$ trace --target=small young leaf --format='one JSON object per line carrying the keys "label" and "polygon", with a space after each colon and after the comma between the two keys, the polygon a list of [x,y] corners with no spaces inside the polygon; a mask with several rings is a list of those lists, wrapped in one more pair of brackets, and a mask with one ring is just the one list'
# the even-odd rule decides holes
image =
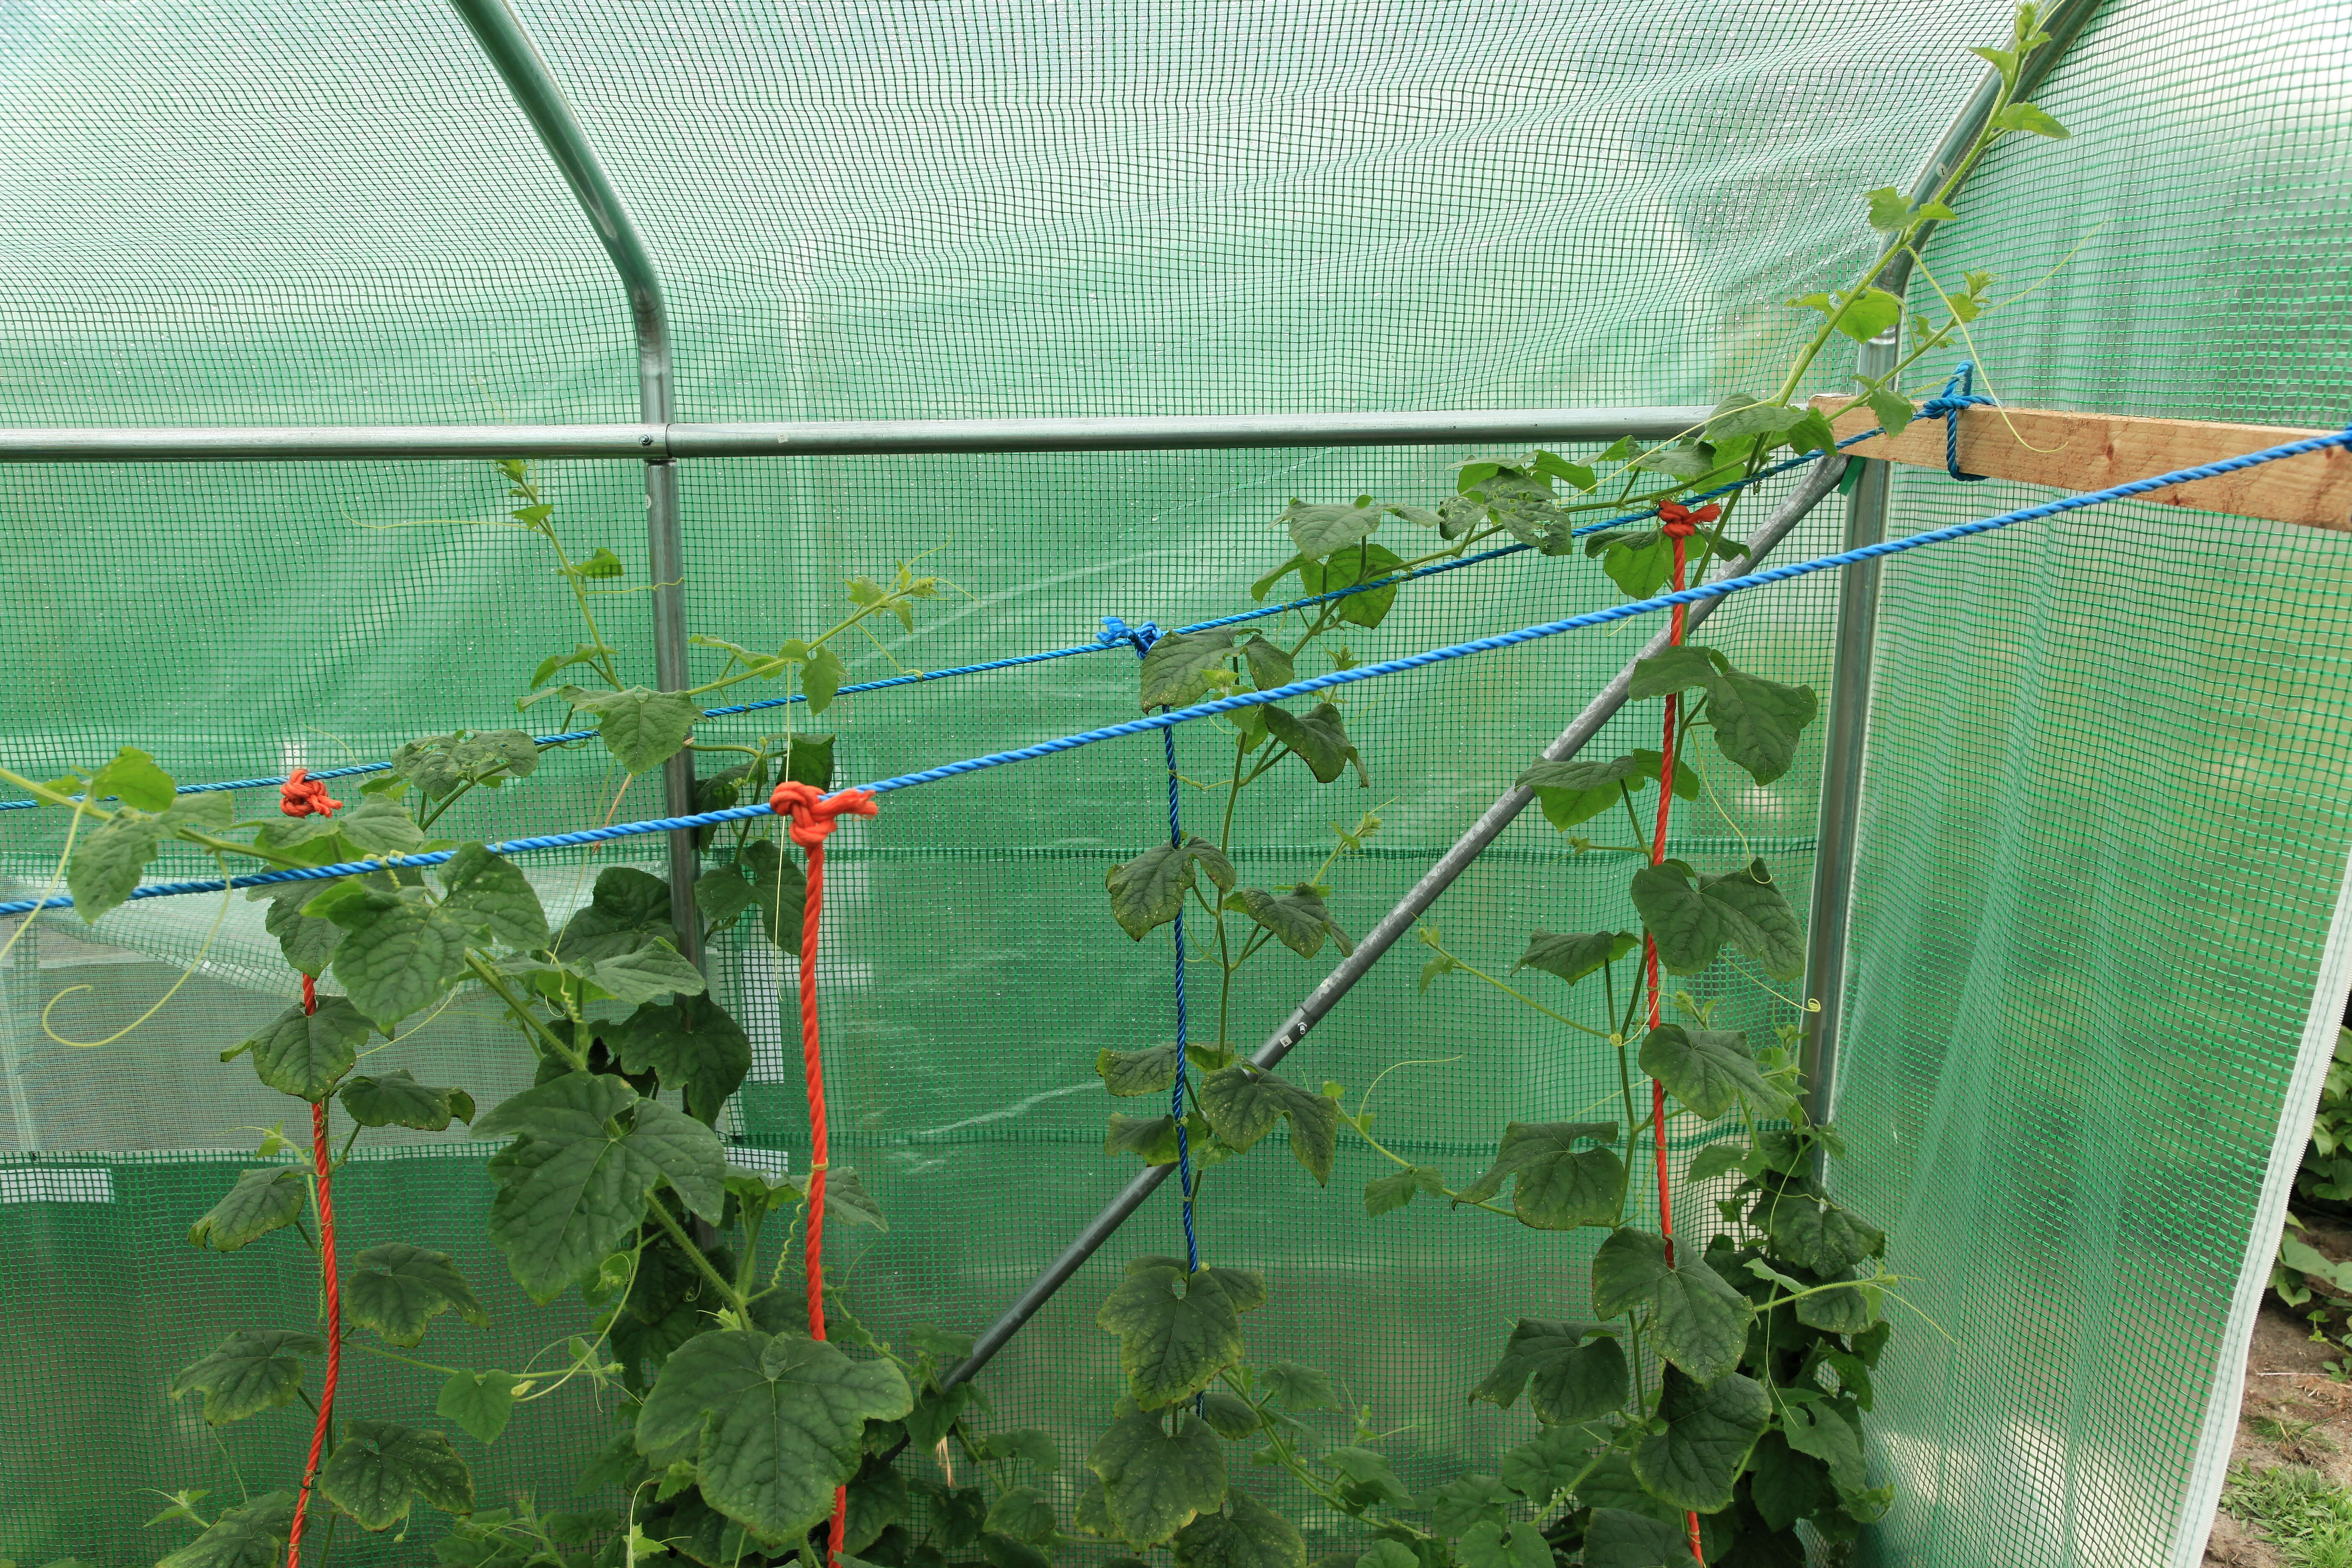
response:
{"label": "small young leaf", "polygon": [[1234,648],[1234,634],[1224,629],[1198,632],[1168,634],[1154,641],[1140,664],[1139,696],[1140,707],[1147,711],[1155,707],[1184,707],[1199,700],[1211,689],[1213,673],[1223,672]]}
{"label": "small young leaf", "polygon": [[1293,1412],[1337,1408],[1341,1403],[1328,1376],[1318,1370],[1293,1362],[1278,1361],[1266,1364],[1260,1372],[1260,1381],[1272,1395]]}
{"label": "small young leaf", "polygon": [[161,819],[126,806],[76,843],[68,865],[67,882],[78,913],[87,924],[129,900],[144,868],[156,855],[162,828]]}
{"label": "small young leaf", "polygon": [[470,1324],[486,1327],[490,1320],[448,1254],[393,1242],[361,1252],[343,1285],[344,1310],[352,1322],[378,1332],[391,1344],[405,1347],[420,1343],[433,1317],[453,1309]]}
{"label": "small young leaf", "polygon": [[1869,226],[1874,230],[1890,233],[1903,229],[1911,215],[1911,205],[1906,196],[1895,187],[1882,187],[1866,193]]}
{"label": "small young leaf", "polygon": [[1639,941],[1632,932],[1557,933],[1538,931],[1531,934],[1528,948],[1514,966],[1514,971],[1530,966],[1561,978],[1572,984],[1626,955]]}
{"label": "small young leaf", "polygon": [[175,786],[173,777],[159,767],[147,752],[126,745],[93,776],[86,794],[93,803],[112,797],[143,812],[163,813],[174,803]]}
{"label": "small young leaf", "polygon": [[2053,140],[2069,139],[2071,132],[2053,118],[2034,105],[2024,103],[2011,103],[1994,118],[1993,124],[2000,131],[2023,131]]}
{"label": "small young leaf", "polygon": [[1867,404],[1879,424],[1889,437],[1898,436],[1916,416],[1916,408],[1910,400],[1891,390],[1882,388],[1867,394]]}
{"label": "small young leaf", "polygon": [[616,760],[633,775],[654,771],[683,747],[700,713],[693,700],[681,692],[658,692],[638,686],[617,691],[593,691],[568,686],[561,693],[573,709],[596,718],[600,735]]}
{"label": "small young leaf", "polygon": [[1121,1098],[1167,1092],[1172,1085],[1178,1064],[1180,1047],[1171,1045],[1139,1052],[1121,1052],[1106,1049],[1097,1054],[1097,1069],[1109,1093]]}
{"label": "small young leaf", "polygon": [[495,1370],[478,1372],[461,1370],[454,1373],[442,1387],[436,1399],[436,1413],[454,1423],[486,1446],[496,1442],[512,1414],[515,1388],[520,1380],[510,1373]]}
{"label": "small young leaf", "polygon": [[1431,1167],[1417,1166],[1403,1169],[1372,1180],[1366,1186],[1364,1197],[1367,1215],[1375,1217],[1410,1204],[1417,1194],[1428,1193],[1433,1195],[1444,1192],[1444,1173]]}
{"label": "small young leaf", "polygon": [[1234,895],[1248,918],[1301,956],[1312,959],[1321,948],[1328,936],[1344,955],[1353,952],[1354,943],[1331,916],[1318,889],[1302,883],[1288,893],[1278,896],[1260,889],[1245,889]]}
{"label": "small young leaf", "polygon": [[803,668],[801,681],[810,714],[821,714],[830,706],[847,675],[845,665],[829,647],[820,647],[812,651]]}
{"label": "small young leaf", "polygon": [[1355,769],[1361,788],[1370,786],[1358,750],[1346,733],[1341,712],[1334,704],[1322,703],[1303,719],[1270,704],[1264,709],[1267,730],[1274,738],[1290,748],[1304,762],[1318,783],[1328,784],[1337,781],[1351,763]]}

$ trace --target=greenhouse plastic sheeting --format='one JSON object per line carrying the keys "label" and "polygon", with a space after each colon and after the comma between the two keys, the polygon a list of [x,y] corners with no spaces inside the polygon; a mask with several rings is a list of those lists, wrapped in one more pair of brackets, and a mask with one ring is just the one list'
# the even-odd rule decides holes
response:
{"label": "greenhouse plastic sheeting", "polygon": [[[644,229],[676,315],[682,418],[921,417],[1700,403],[1762,384],[1797,342],[1786,298],[1843,279],[1870,252],[1858,191],[1906,180],[1978,82],[1963,46],[1999,38],[1999,6],[1381,5],[521,5],[520,12]],[[1881,1374],[1873,1462],[1898,1494],[1865,1559],[1939,1565],[2193,1563],[2228,1449],[2236,1367],[2345,973],[2340,889],[2352,820],[2352,632],[2344,536],[2126,504],[1909,555],[1886,567],[1840,1077],[1841,1195],[1886,1226],[1912,1303]],[[39,4],[0,14],[0,419],[12,426],[631,420],[635,363],[619,289],[564,186],[457,20],[436,5]],[[293,1474],[307,1424],[283,1413],[212,1433],[170,1379],[232,1328],[310,1321],[316,1282],[291,1236],[223,1258],[184,1239],[289,1102],[215,1059],[295,991],[250,903],[189,898],[38,922],[0,970],[0,1557],[138,1563],[178,1543],[151,1494]],[[392,462],[0,469],[9,602],[0,763],[39,777],[135,741],[188,781],[377,757],[412,735],[503,721],[531,664],[576,640],[560,583],[519,534],[462,526],[506,504],[485,466]],[[1101,1155],[1097,1053],[1169,1038],[1168,950],[1110,923],[1101,877],[1164,828],[1160,742],[1149,735],[902,795],[835,840],[824,992],[836,1142],[893,1219],[834,1248],[854,1302],[881,1327],[981,1328],[1129,1173]],[[2347,38],[2324,8],[2108,0],[2038,98],[2075,136],[1997,149],[1927,258],[1937,279],[1990,265],[2030,295],[1979,325],[1974,350],[2000,396],[2030,405],[2322,426],[2347,416]],[[955,588],[851,663],[865,679],[1085,642],[1106,614],[1171,626],[1234,609],[1286,550],[1270,522],[1288,497],[1439,496],[1464,451],[1427,449],[703,461],[681,466],[693,629],[769,645],[838,617],[842,579],[919,554]],[[1517,1314],[1576,1312],[1591,1243],[1422,1206],[1370,1222],[1355,1195],[1370,1161],[1344,1150],[1328,1192],[1266,1153],[1212,1175],[1200,1213],[1206,1258],[1268,1272],[1253,1348],[1328,1366],[1420,1486],[1488,1466],[1529,1417],[1462,1401]],[[1367,807],[1382,830],[1328,874],[1342,923],[1367,927],[1648,634],[1635,625],[1359,687],[1349,708],[1371,787],[1286,785],[1247,806],[1245,875],[1301,879]],[[1614,1092],[1601,1056],[1450,982],[1423,996],[1400,952],[1301,1047],[1298,1075],[1377,1093],[1394,1145],[1457,1173],[1483,1163],[1502,1121],[1571,1115]],[[1130,715],[1134,657],[1119,650],[846,700],[824,717],[853,782]],[[407,1133],[372,1138],[337,1191],[346,1248],[405,1238],[454,1249],[496,1320],[428,1342],[473,1365],[514,1364],[590,1314],[530,1307],[483,1245],[480,1146]],[[998,1405],[1081,1451],[1118,1385],[1113,1342],[1090,1319],[1120,1259],[1175,1245],[1164,1194],[988,1370]],[[1529,929],[1622,924],[1622,870],[1530,817],[1478,862],[1431,917],[1465,954],[1507,962]],[[1590,563],[1519,557],[1418,584],[1351,651],[1382,658],[1612,602]],[[745,1160],[804,1161],[803,1106],[770,953],[726,946],[712,965],[758,1056],[725,1125]],[[1711,867],[1762,853],[1796,899],[1811,875],[1819,734],[1771,791],[1715,785],[1673,852]],[[1822,576],[1739,598],[1706,631],[1747,668],[1827,689],[1835,591]],[[562,1506],[610,1417],[568,1392],[530,1405],[476,1464],[482,1492]],[[593,753],[562,753],[461,824],[488,837],[658,813],[651,784],[618,793]],[[564,533],[646,579],[639,472],[585,462],[541,468]],[[394,1047],[400,1064],[497,1099],[526,1066],[479,1003],[463,998]],[[1901,472],[1892,526],[1910,532],[2043,495]],[[1254,1044],[1323,971],[1285,956],[1244,986],[1231,1032]],[[393,1415],[430,1405],[432,1374],[354,1356],[344,1408]],[[0,815],[0,869],[21,892],[48,877],[56,823]],[[529,863],[552,910],[649,841]],[[442,1525],[422,1516],[404,1544],[345,1533],[338,1561],[411,1563]],[[640,595],[604,601],[614,641],[646,647]],[[1836,501],[1782,547],[1788,560],[1835,546]],[[1757,1029],[1796,1016],[1743,989],[1732,1016]],[[1185,730],[1181,765],[1216,768],[1222,742]],[[1315,1551],[1349,1544],[1339,1519],[1308,1517]]]}

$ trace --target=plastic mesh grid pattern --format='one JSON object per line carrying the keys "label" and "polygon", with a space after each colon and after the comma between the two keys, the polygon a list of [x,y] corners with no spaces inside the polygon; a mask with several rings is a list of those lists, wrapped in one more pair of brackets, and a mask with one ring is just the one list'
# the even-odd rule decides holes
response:
{"label": "plastic mesh grid pattern", "polygon": [[[681,406],[689,419],[1701,402],[1750,385],[1792,341],[1780,300],[1831,280],[1864,254],[1854,191],[1901,180],[1973,84],[1958,46],[1993,37],[1990,5],[1906,14],[1696,5],[1639,12],[1286,1],[1111,11],[990,3],[817,11],[684,5],[521,10],[644,226],[680,333]],[[1881,1461],[1904,1487],[1884,1561],[2134,1563],[2161,1555],[2181,1500],[2346,839],[2340,543],[2146,508],[2109,511],[1890,570],[1858,910],[1844,1175],[1954,1351],[1907,1319],[1880,1399]],[[0,100],[26,151],[0,205],[10,423],[627,418],[635,412],[620,292],[504,92],[446,10],[30,6],[0,18]],[[150,743],[184,778],[382,753],[394,741],[504,713],[523,671],[572,639],[553,580],[511,535],[451,528],[362,530],[497,513],[483,470],[426,464],[10,470],[0,534],[28,611],[0,632],[20,671],[0,719],[11,766],[85,762],[126,739]],[[1157,833],[1158,747],[1150,738],[899,797],[835,844],[827,1033],[837,1136],[896,1227],[843,1249],[877,1325],[977,1328],[1126,1175],[1098,1152],[1093,1056],[1166,1037],[1165,943],[1130,946],[1105,917],[1100,876]],[[59,1005],[63,1032],[91,1038],[129,1020],[197,952],[204,900],[51,925],[17,949],[5,977],[10,1136],[39,1159],[0,1166],[1,1346],[37,1368],[0,1397],[0,1552],[105,1563],[161,1554],[138,1489],[197,1484],[231,1495],[223,1450],[165,1384],[230,1328],[307,1319],[310,1287],[288,1237],[227,1258],[190,1251],[186,1225],[283,1103],[211,1059],[283,1002],[243,905],[172,1008],[121,1047],[79,1053],[44,1037],[39,1009],[68,984],[97,988]],[[2042,100],[2078,132],[2001,150],[1937,247],[1937,274],[1988,263],[2026,279],[2105,221],[2072,263],[1978,334],[2006,397],[2042,405],[2331,423],[2342,415],[2342,21],[2287,5],[2215,18],[2172,0],[2111,0]],[[1271,518],[1288,494],[1434,494],[1447,450],[709,462],[685,466],[692,620],[697,629],[769,642],[828,623],[845,574],[937,547],[952,597],[891,651],[933,668],[1089,635],[1097,616],[1169,624],[1234,607],[1280,552]],[[1268,1269],[1275,1294],[1250,1323],[1256,1353],[1327,1364],[1396,1438],[1417,1484],[1490,1467],[1525,1414],[1464,1408],[1462,1395],[1519,1312],[1572,1311],[1591,1245],[1421,1209],[1368,1221],[1351,1187],[1378,1173],[1345,1152],[1317,1195],[1276,1144],[1211,1178],[1209,1258]],[[1320,858],[1325,822],[1377,803],[1389,826],[1335,873],[1342,918],[1367,924],[1630,652],[1638,629],[1470,662],[1363,690],[1349,710],[1377,787],[1289,783],[1252,806],[1252,880],[1300,876]],[[1465,1172],[1506,1118],[1606,1113],[1614,1077],[1599,1058],[1463,984],[1421,998],[1402,953],[1296,1059],[1357,1089],[1400,1059],[1462,1058],[1381,1086],[1381,1128],[1406,1152]],[[1120,653],[853,700],[826,719],[850,779],[1038,738],[1132,710],[1133,658]],[[499,1319],[489,1338],[436,1328],[427,1353],[494,1365],[577,1325],[525,1307],[501,1263],[467,1241],[485,1189],[469,1158],[425,1147],[356,1166],[344,1224],[453,1247]],[[1155,1205],[1001,1358],[988,1379],[1009,1417],[1051,1425],[1073,1463],[1117,1379],[1090,1318],[1125,1257],[1174,1247],[1172,1205]],[[1464,951],[1507,963],[1530,926],[1622,925],[1622,871],[1526,821],[1470,872],[1435,916]],[[1589,567],[1521,558],[1412,591],[1366,658],[1604,602]],[[1710,772],[1748,843],[1692,813],[1677,851],[1714,869],[1754,847],[1801,899],[1818,755],[1764,797]],[[1824,688],[1832,590],[1792,584],[1719,613],[1706,637],[1748,667]],[[802,1122],[771,957],[719,955],[759,1053],[740,1133],[789,1154]],[[484,1493],[526,1485],[563,1507],[577,1457],[605,1430],[585,1399],[536,1406],[486,1455]],[[2293,588],[2302,641],[2274,645],[2317,726],[2200,728],[2206,708],[2240,712],[2252,601]],[[549,466],[569,538],[610,545],[643,582],[636,475],[626,465]],[[483,804],[482,833],[655,809],[649,784],[613,805],[593,753]],[[487,1100],[516,1078],[513,1048],[466,1006],[407,1046]],[[2265,971],[2164,993],[2164,933],[2259,932]],[[1924,527],[1991,509],[2000,487],[1906,477],[1897,526]],[[1319,968],[1279,958],[1243,987],[1234,1035],[1271,1026]],[[2105,1080],[2115,975],[2168,1008]],[[385,1364],[358,1370],[366,1414],[429,1409],[429,1381]],[[2165,793],[2167,749],[2286,789]],[[290,1468],[291,1423],[228,1429],[252,1476]],[[1997,1269],[2051,1272],[2046,1310],[2021,1322]],[[2095,877],[2115,919],[2076,932],[2084,896],[2028,851]],[[1956,1146],[1968,1184],[1910,1135],[1932,1124],[2008,1136]],[[7,821],[7,870],[37,876],[48,825]],[[2094,837],[2048,792],[2104,790]],[[548,864],[551,902],[611,859]],[[354,1562],[410,1561],[408,1544],[344,1542]],[[1647,744],[1653,717],[1621,721],[1599,743]],[[2153,1095],[2217,1110],[2201,1122],[2142,1109]],[[2236,1006],[2218,1067],[2203,1014]],[[1836,507],[1784,547],[1829,548]]]}

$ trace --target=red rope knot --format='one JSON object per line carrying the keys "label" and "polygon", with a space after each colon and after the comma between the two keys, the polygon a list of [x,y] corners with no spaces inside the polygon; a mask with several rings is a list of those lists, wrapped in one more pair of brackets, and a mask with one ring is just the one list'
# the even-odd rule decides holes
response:
{"label": "red rope knot", "polygon": [[1700,525],[1714,521],[1722,515],[1721,508],[1712,503],[1694,510],[1670,500],[1659,503],[1658,513],[1664,532],[1670,537],[1688,538],[1696,532]]}
{"label": "red rope knot", "polygon": [[289,816],[331,816],[344,804],[329,797],[329,787],[324,781],[307,777],[307,769],[296,767],[280,786],[282,814]]}
{"label": "red rope knot", "polygon": [[873,795],[864,790],[849,789],[827,795],[812,784],[798,781],[787,781],[777,785],[771,797],[770,807],[777,816],[789,816],[793,822],[788,832],[793,841],[806,850],[818,847],[834,829],[839,816],[845,814],[871,817],[878,816],[878,805]]}

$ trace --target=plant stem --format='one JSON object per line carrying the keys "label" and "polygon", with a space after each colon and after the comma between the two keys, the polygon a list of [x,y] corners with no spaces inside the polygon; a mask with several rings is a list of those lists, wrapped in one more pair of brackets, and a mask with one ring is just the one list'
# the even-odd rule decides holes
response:
{"label": "plant stem", "polygon": [[649,1193],[647,1196],[648,1210],[705,1279],[718,1289],[728,1305],[748,1324],[748,1303],[740,1291],[719,1271],[707,1256],[693,1241],[677,1217],[673,1215],[657,1193]]}

